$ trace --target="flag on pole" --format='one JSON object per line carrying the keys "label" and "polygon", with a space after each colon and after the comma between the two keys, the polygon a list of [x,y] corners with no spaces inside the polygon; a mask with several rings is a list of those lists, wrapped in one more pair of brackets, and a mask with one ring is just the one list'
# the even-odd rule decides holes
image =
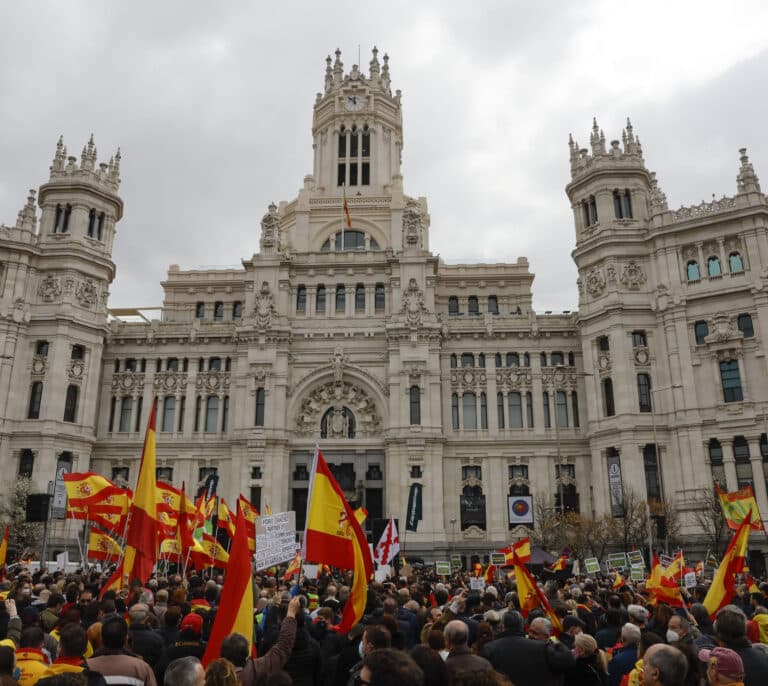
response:
{"label": "flag on pole", "polygon": [[374,551],[374,560],[380,565],[387,565],[400,551],[399,537],[394,518],[390,518]]}
{"label": "flag on pole", "polygon": [[153,570],[158,555],[158,536],[159,524],[157,514],[156,477],[156,423],[157,397],[153,401],[145,438],[141,463],[133,502],[130,509],[125,552],[123,560],[123,581],[138,579],[142,584],[146,582]]}
{"label": "flag on pole", "polygon": [[552,566],[551,568],[552,572],[563,571],[566,569],[568,558],[569,557],[565,555],[561,555]]}
{"label": "flag on pole", "polygon": [[273,514],[271,509],[268,503],[266,503],[265,506],[265,515],[269,515],[268,516]]}
{"label": "flag on pole", "polygon": [[703,603],[709,614],[713,619],[721,608],[731,602],[735,592],[735,574],[740,573],[743,568],[747,552],[747,547],[751,525],[752,513],[751,510],[743,520],[739,528],[735,533],[716,571],[711,585]]}
{"label": "flag on pole", "polygon": [[558,634],[562,632],[562,623],[560,619],[553,610],[546,597],[536,583],[523,563],[516,557],[513,559],[515,576],[517,584],[517,591],[523,617],[527,617],[531,609],[540,606],[548,616],[554,628]]}
{"label": "flag on pole", "polygon": [[250,502],[241,495],[240,494],[238,501],[238,507],[243,513],[248,540],[251,553],[255,553],[255,521],[259,514],[258,509],[253,506]]}
{"label": "flag on pole", "polygon": [[752,531],[765,531],[755,497],[753,486],[748,485],[732,493],[727,493],[723,491],[717,481],[715,481],[715,490],[720,502],[723,515],[729,528],[737,531],[747,514],[751,512],[752,522],[751,527]]}
{"label": "flag on pole", "polygon": [[235,533],[227,565],[225,578],[218,610],[211,630],[211,634],[202,661],[204,666],[220,656],[221,646],[223,639],[233,633],[238,633],[244,636],[248,643],[248,655],[252,652],[254,621],[254,608],[251,563],[251,554],[249,549],[244,517],[242,509],[238,507],[236,520]]}
{"label": "flag on pole", "polygon": [[493,584],[495,580],[497,567],[493,564],[489,563],[486,568],[484,575],[484,579],[486,586]]}
{"label": "flag on pole", "polygon": [[518,560],[523,563],[529,562],[531,557],[531,553],[530,538],[526,537],[504,548],[497,550],[497,552],[505,554],[505,566],[512,565],[514,556],[517,556]]}
{"label": "flag on pole", "polygon": [[111,494],[123,491],[107,478],[99,474],[93,472],[75,473],[63,473],[64,482],[67,495],[67,507],[80,509],[102,500]]}
{"label": "flag on pole", "polygon": [[302,554],[304,560],[319,562],[347,570],[354,570],[351,593],[344,609],[338,633],[344,634],[362,618],[366,604],[368,580],[373,573],[373,564],[368,543],[353,511],[332,474],[321,452],[316,448],[312,467]]}
{"label": "flag on pole", "polygon": [[612,590],[618,590],[624,586],[626,582],[625,581],[621,574],[618,570],[614,570],[614,575],[615,573],[614,580],[612,586]]}
{"label": "flag on pole", "polygon": [[108,558],[118,559],[122,553],[122,547],[109,535],[95,528],[91,528],[88,542],[87,557],[92,559],[105,560]]}
{"label": "flag on pole", "polygon": [[[345,186],[342,186],[343,190],[343,207],[344,219],[346,228],[350,229],[352,228],[351,219],[348,203],[347,199]],[[342,244],[342,249],[344,247]]]}
{"label": "flag on pole", "polygon": [[230,538],[234,538],[235,525],[231,512],[223,498],[219,499],[217,518],[217,527],[226,531]]}
{"label": "flag on pole", "polygon": [[291,577],[299,573],[301,566],[301,557],[299,552],[295,556],[290,562],[283,578],[284,581],[289,581]]}
{"label": "flag on pole", "polygon": [[672,563],[663,571],[662,576],[666,578],[672,578],[679,577],[683,575],[685,567],[685,562],[682,550],[679,550],[675,556]]}
{"label": "flag on pole", "polygon": [[2,541],[0,544],[0,578],[4,578],[5,574],[5,570],[7,559],[8,542],[9,538],[9,533],[10,527],[6,525]]}

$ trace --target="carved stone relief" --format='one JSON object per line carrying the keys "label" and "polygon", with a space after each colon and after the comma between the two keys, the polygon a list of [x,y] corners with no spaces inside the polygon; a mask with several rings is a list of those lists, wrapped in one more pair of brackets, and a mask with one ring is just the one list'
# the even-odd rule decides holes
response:
{"label": "carved stone relief", "polygon": [[267,329],[271,327],[273,318],[277,313],[274,303],[274,299],[268,282],[264,281],[255,299],[254,313],[256,321],[257,328],[263,329]]}
{"label": "carved stone relief", "polygon": [[44,302],[52,302],[59,298],[62,292],[60,280],[52,275],[49,274],[44,277],[39,286],[38,290],[38,294]]}
{"label": "carved stone relief", "polygon": [[98,289],[92,279],[85,279],[76,285],[75,296],[82,306],[88,307],[96,303],[98,299]]}
{"label": "carved stone relief", "polygon": [[402,221],[403,237],[403,246],[409,248],[423,248],[423,243],[422,239],[423,233],[423,215],[419,203],[411,199],[407,203],[403,213]]}
{"label": "carved stone relief", "polygon": [[338,383],[334,380],[315,388],[302,401],[295,419],[297,433],[302,436],[319,435],[321,418],[329,408],[334,408],[329,423],[329,435],[334,431],[342,431],[344,427],[339,422],[342,417],[341,408],[347,407],[354,413],[356,425],[356,435],[360,437],[381,435],[382,422],[377,410],[375,403],[361,386],[345,381]]}
{"label": "carved stone relief", "polygon": [[593,296],[598,296],[604,291],[606,284],[605,278],[601,269],[597,267],[592,267],[586,275],[586,287],[589,294]]}
{"label": "carved stone relief", "polygon": [[415,278],[411,278],[408,287],[404,293],[400,312],[405,316],[406,323],[412,327],[417,327],[421,325],[423,321],[423,316],[427,311],[424,301],[424,297],[423,293],[419,288]]}
{"label": "carved stone relief", "polygon": [[636,261],[632,260],[624,265],[621,276],[621,283],[630,290],[639,290],[642,285],[646,282],[646,277],[640,265]]}

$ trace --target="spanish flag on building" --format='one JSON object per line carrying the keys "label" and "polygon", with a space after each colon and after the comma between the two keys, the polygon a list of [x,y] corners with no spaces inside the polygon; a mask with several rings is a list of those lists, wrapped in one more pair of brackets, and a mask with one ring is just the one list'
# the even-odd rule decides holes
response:
{"label": "spanish flag on building", "polygon": [[314,562],[322,562],[341,569],[354,571],[352,587],[349,599],[345,605],[338,633],[344,634],[363,617],[366,601],[368,580],[373,573],[373,563],[367,541],[354,512],[345,498],[320,451],[316,448],[312,468],[302,558]]}

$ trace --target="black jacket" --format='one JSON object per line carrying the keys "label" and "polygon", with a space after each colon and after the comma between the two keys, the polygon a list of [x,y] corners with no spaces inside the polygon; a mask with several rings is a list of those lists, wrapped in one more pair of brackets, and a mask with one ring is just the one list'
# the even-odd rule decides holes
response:
{"label": "black jacket", "polygon": [[293,648],[283,670],[291,676],[292,682],[295,686],[319,686],[322,682],[322,659],[319,644],[309,634],[307,628],[303,627],[297,630]]}
{"label": "black jacket", "polygon": [[766,678],[768,674],[768,655],[753,646],[746,637],[738,641],[729,642],[725,647],[729,648],[738,653],[742,660],[745,672],[745,677],[743,680],[745,686],[764,686]]}
{"label": "black jacket", "polygon": [[574,667],[565,674],[565,686],[608,686],[608,674],[604,672],[597,652],[588,657],[580,657],[576,659]]}
{"label": "black jacket", "polygon": [[131,650],[145,660],[154,670],[164,657],[165,645],[161,635],[144,624],[137,625],[132,625],[129,629],[129,634],[131,645]]}
{"label": "black jacket", "polygon": [[544,642],[529,639],[522,635],[504,631],[497,639],[485,645],[482,653],[491,663],[494,668],[507,676],[515,686],[560,686],[563,682],[563,674],[574,666],[575,660],[572,654],[563,644],[550,641]]}

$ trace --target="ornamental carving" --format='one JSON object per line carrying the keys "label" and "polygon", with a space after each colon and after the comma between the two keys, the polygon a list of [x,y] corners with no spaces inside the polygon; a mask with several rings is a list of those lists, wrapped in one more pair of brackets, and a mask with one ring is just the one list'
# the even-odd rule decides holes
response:
{"label": "ornamental carving", "polygon": [[261,329],[267,329],[271,327],[273,318],[277,313],[274,304],[274,299],[268,282],[264,281],[258,293],[255,298],[255,303],[254,312],[256,320],[256,326]]}
{"label": "ornamental carving", "polygon": [[49,274],[44,277],[39,286],[38,293],[41,298],[44,302],[53,302],[61,295],[62,291],[60,280],[56,277]]}
{"label": "ornamental carving", "polygon": [[278,248],[280,236],[279,228],[280,222],[276,206],[272,202],[268,208],[268,212],[263,217],[261,223],[262,232],[261,233],[261,248],[262,252],[267,253],[273,252]]}
{"label": "ornamental carving", "polygon": [[522,387],[530,387],[532,380],[532,373],[526,368],[502,368],[496,370],[496,380],[497,386],[501,386],[509,388],[518,389]]}
{"label": "ornamental carving", "polygon": [[32,367],[31,371],[33,376],[44,376],[47,368],[47,357],[41,356],[34,356],[32,363]]}
{"label": "ornamental carving", "polygon": [[615,265],[609,264],[606,269],[607,281],[609,283],[616,283],[617,277],[616,272]]}
{"label": "ornamental carving", "polygon": [[718,313],[713,317],[712,324],[712,330],[704,339],[706,343],[718,343],[740,338],[744,336],[734,327],[732,319],[726,313]]}
{"label": "ornamental carving", "polygon": [[543,379],[547,386],[553,387],[556,389],[573,389],[577,387],[577,375],[574,368],[557,367],[545,375]]}
{"label": "ornamental carving", "polygon": [[295,419],[297,434],[301,436],[318,436],[322,417],[329,408],[334,408],[329,418],[329,437],[333,437],[337,431],[343,431],[344,427],[340,422],[345,418],[338,419],[336,409],[346,407],[353,413],[355,420],[355,436],[360,437],[378,436],[382,431],[382,422],[375,403],[362,387],[346,381],[340,383],[329,381],[310,392],[302,402]]}
{"label": "ornamental carving", "polygon": [[597,267],[593,267],[586,275],[586,287],[589,294],[593,296],[599,296],[604,290],[606,286],[606,281],[601,269]]}
{"label": "ornamental carving", "polygon": [[198,373],[196,379],[196,388],[199,390],[219,391],[228,389],[230,385],[230,373],[213,370],[211,371]]}
{"label": "ornamental carving", "polygon": [[638,347],[634,349],[634,359],[636,366],[646,366],[650,365],[650,354],[648,348],[644,347]]}
{"label": "ornamental carving", "polygon": [[402,220],[403,238],[403,246],[407,248],[422,248],[423,224],[423,213],[418,202],[410,198],[406,204],[403,214]]}
{"label": "ornamental carving", "polygon": [[118,391],[130,391],[134,389],[142,389],[144,382],[144,374],[141,374],[128,371],[130,372],[115,373],[112,378],[112,389]]}
{"label": "ornamental carving", "polygon": [[693,260],[698,260],[698,251],[696,246],[687,246],[682,249],[682,253],[684,260],[688,261]]}
{"label": "ornamental carving", "polygon": [[485,387],[487,382],[487,377],[485,369],[481,368],[460,368],[451,370],[451,383],[453,387],[469,388],[473,388],[477,386]]}
{"label": "ornamental carving", "polygon": [[402,365],[403,372],[408,376],[411,383],[416,383],[426,372],[426,363],[421,361],[414,361],[410,362],[404,362]]}
{"label": "ornamental carving", "polygon": [[72,360],[69,365],[68,372],[68,377],[72,380],[79,380],[83,378],[84,372],[84,362],[81,360]]}
{"label": "ornamental carving", "polygon": [[637,290],[646,282],[646,277],[640,265],[636,261],[632,260],[625,264],[621,276],[621,283],[630,290]]}
{"label": "ornamental carving", "polygon": [[728,252],[738,251],[740,252],[742,248],[740,240],[738,236],[731,236],[725,238],[724,243],[725,250]]}
{"label": "ornamental carving", "polygon": [[411,278],[407,289],[404,294],[400,313],[405,316],[406,323],[412,327],[417,327],[421,325],[423,320],[423,316],[427,311],[424,301],[424,297],[423,293],[419,288],[415,278]]}
{"label": "ornamental carving", "polygon": [[160,391],[169,392],[179,390],[183,391],[187,383],[187,374],[170,371],[155,374],[153,381],[153,386],[156,391]]}
{"label": "ornamental carving", "polygon": [[91,279],[86,279],[78,284],[75,291],[75,295],[80,304],[87,307],[96,303],[98,299],[98,288]]}

